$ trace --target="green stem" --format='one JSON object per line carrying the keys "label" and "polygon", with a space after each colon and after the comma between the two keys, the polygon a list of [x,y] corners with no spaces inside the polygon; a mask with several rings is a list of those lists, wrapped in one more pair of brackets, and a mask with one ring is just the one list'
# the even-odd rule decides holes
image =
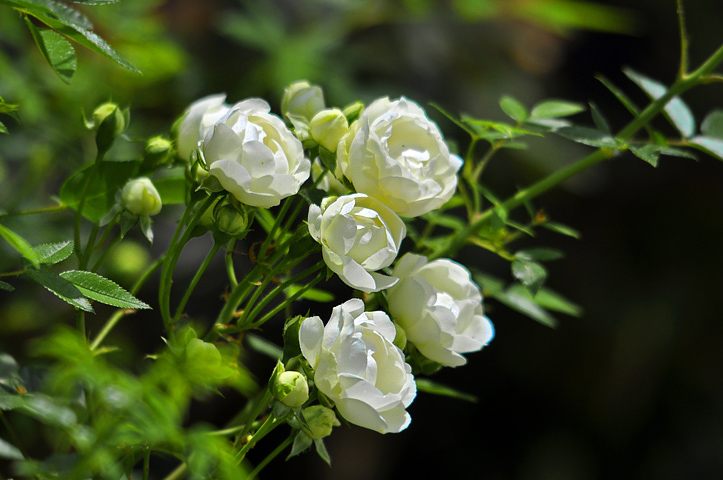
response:
{"label": "green stem", "polygon": [[79,263],[79,270],[85,270],[92,254],[95,248],[95,242],[99,229],[98,223],[94,223],[92,227],[86,244],[85,249],[82,253]]}
{"label": "green stem", "polygon": [[257,261],[260,262],[265,258],[266,252],[270,244],[273,240],[276,233],[282,222],[284,217],[291,206],[293,202],[292,199],[294,197],[289,197],[284,201],[282,206],[276,218],[272,227],[260,248],[259,253],[257,257]]}
{"label": "green stem", "polygon": [[0,277],[17,276],[24,274],[28,271],[24,268],[19,270],[8,272],[0,273]]}
{"label": "green stem", "polygon": [[149,446],[146,446],[144,454],[143,464],[142,479],[143,480],[148,480],[150,468],[150,458],[151,450]]}
{"label": "green stem", "polygon": [[267,322],[282,310],[302,295],[308,290],[312,288],[324,278],[326,272],[322,272],[306,285],[292,295],[285,301],[273,309],[258,321],[251,324],[246,328],[255,328]]}
{"label": "green stem", "polygon": [[[130,309],[120,309],[115,311],[113,315],[108,320],[91,344],[89,349],[93,350],[97,349],[105,338],[120,320],[126,315],[135,311]],[[133,295],[135,295],[150,277],[162,264],[164,260],[164,256],[162,256],[149,266],[149,267],[136,282],[129,292]]]}
{"label": "green stem", "polygon": [[215,241],[214,244],[190,283],[183,297],[178,306],[175,314],[173,318],[174,322],[178,321],[183,313],[186,305],[200,279],[222,245]]}
{"label": "green stem", "polygon": [[227,273],[228,278],[232,289],[235,288],[238,283],[233,262],[233,255],[236,243],[236,239],[233,239],[229,242],[225,256],[225,262]]}
{"label": "green stem", "polygon": [[186,463],[181,463],[178,467],[165,477],[164,480],[180,480],[184,478],[188,469]]}
{"label": "green stem", "polygon": [[271,452],[263,461],[259,463],[253,471],[249,474],[248,479],[251,480],[255,478],[261,471],[261,470],[284,450],[293,443],[294,439],[293,434],[292,434]]}
{"label": "green stem", "polygon": [[685,18],[683,4],[683,0],[676,0],[679,25],[680,45],[680,60],[678,78],[681,79],[687,75],[688,63],[688,39],[685,26]]}
{"label": "green stem", "polygon": [[43,207],[32,209],[14,212],[10,212],[0,213],[0,218],[15,216],[30,215],[35,214],[50,213],[59,212],[65,210],[69,206],[61,204],[56,206]]}
{"label": "green stem", "polygon": [[[122,239],[120,232],[118,234],[106,248],[100,256],[92,266],[90,271],[95,272],[98,270],[107,257],[115,248]],[[99,246],[103,244],[105,239],[103,239],[102,243],[99,243]]]}
{"label": "green stem", "polygon": [[81,310],[77,310],[76,313],[76,328],[79,333],[84,337],[82,338],[86,338],[85,321],[85,312]]}
{"label": "green stem", "polygon": [[249,432],[254,422],[264,408],[265,408],[271,403],[272,399],[272,394],[267,387],[264,392],[263,396],[261,396],[254,408],[251,414],[247,420],[238,438],[242,438],[246,436]]}
{"label": "green stem", "polygon": [[278,418],[270,415],[257,431],[241,449],[237,454],[235,459],[239,465],[242,462],[249,450],[269,433],[280,425],[285,423],[285,419],[289,416],[290,412],[283,416]]}

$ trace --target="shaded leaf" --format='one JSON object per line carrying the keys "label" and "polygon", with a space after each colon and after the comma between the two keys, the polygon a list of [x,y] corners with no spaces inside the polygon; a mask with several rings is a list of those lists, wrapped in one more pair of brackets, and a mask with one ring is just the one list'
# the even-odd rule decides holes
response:
{"label": "shaded leaf", "polygon": [[35,246],[34,248],[39,258],[39,262],[43,264],[56,264],[68,258],[73,252],[74,242],[69,240],[50,244],[44,244]]}
{"label": "shaded leaf", "polygon": [[13,291],[15,288],[11,285],[3,281],[0,281],[0,290],[11,291]]}
{"label": "shaded leaf", "polygon": [[12,460],[20,460],[25,459],[21,451],[13,445],[0,438],[0,458],[4,458]]}
{"label": "shaded leaf", "polygon": [[563,127],[555,130],[555,133],[575,142],[599,148],[617,148],[619,145],[617,141],[611,136],[602,131],[587,127],[572,126],[568,127]]}
{"label": "shaded leaf", "polygon": [[9,132],[6,127],[1,121],[0,123],[0,133],[8,134]]}
{"label": "shaded leaf", "polygon": [[4,226],[0,224],[0,235],[17,251],[26,259],[31,262],[33,266],[37,268],[39,265],[40,260],[38,254],[28,241],[16,233]]}
{"label": "shaded leaf", "polygon": [[180,204],[185,203],[188,190],[188,183],[183,172],[179,175],[167,176],[155,179],[153,179],[153,184],[159,194],[163,205]]}
{"label": "shaded leaf", "polygon": [[306,450],[312,445],[313,441],[307,434],[300,430],[299,430],[294,440],[291,451],[286,458],[286,460],[298,455]]}
{"label": "shaded leaf", "polygon": [[93,313],[93,309],[88,299],[83,296],[79,289],[74,286],[71,282],[60,276],[54,273],[44,269],[30,269],[27,273],[29,277],[60,298],[71,305],[81,310],[88,312]]}
{"label": "shaded leaf", "polygon": [[[300,298],[304,298],[313,301],[321,303],[325,303],[332,302],[335,298],[333,293],[323,290],[314,288],[310,288],[301,293]],[[289,285],[285,291],[287,296],[290,297],[294,295],[297,292],[303,289],[305,287],[298,285]]]}
{"label": "shaded leaf", "polygon": [[508,291],[527,298],[539,306],[545,309],[577,317],[581,316],[583,312],[582,308],[578,305],[572,302],[561,295],[547,288],[541,288],[536,295],[532,296],[527,288],[518,284],[509,286]]}
{"label": "shaded leaf", "polygon": [[537,248],[532,248],[521,250],[515,253],[515,257],[523,260],[540,261],[550,261],[564,258],[564,253],[561,251],[556,249],[541,247],[535,247]]}
{"label": "shaded leaf", "polygon": [[596,128],[607,135],[611,135],[611,130],[606,120],[599,109],[593,102],[589,103],[594,124],[595,124]]}
{"label": "shaded leaf", "polygon": [[719,139],[723,139],[723,110],[714,110],[706,116],[701,125],[701,131],[705,137],[714,137]]}
{"label": "shaded leaf", "polygon": [[560,234],[578,239],[581,238],[581,233],[571,227],[555,222],[546,222],[541,224],[542,227]]}
{"label": "shaded leaf", "polygon": [[52,30],[44,28],[40,29],[35,26],[30,19],[26,16],[25,21],[39,49],[46,59],[53,70],[63,82],[69,83],[77,68],[77,56],[71,44],[61,35]]}
{"label": "shaded leaf", "polygon": [[503,111],[509,116],[516,121],[521,123],[525,121],[528,117],[528,113],[526,109],[523,104],[518,101],[514,98],[510,96],[505,95],[500,98],[499,104]]}
{"label": "shaded leaf", "polygon": [[283,349],[275,344],[257,335],[251,334],[247,334],[245,337],[250,348],[266,356],[275,360],[280,360],[283,356]]}
{"label": "shaded leaf", "polygon": [[329,454],[322,439],[314,439],[314,444],[316,448],[316,451],[319,456],[327,465],[331,466],[331,459]]}
{"label": "shaded leaf", "polygon": [[451,397],[473,403],[477,403],[478,399],[473,395],[462,392],[455,389],[438,383],[428,379],[416,378],[415,380],[418,392],[419,391],[436,395]]}
{"label": "shaded leaf", "polygon": [[[690,110],[681,99],[677,97],[673,97],[664,108],[664,113],[666,117],[685,138],[691,137],[695,132],[695,120]],[[630,69],[625,69],[624,73],[645,92],[651,99],[656,100],[664,95],[667,91],[667,87],[660,83]]]}
{"label": "shaded leaf", "polygon": [[534,106],[530,114],[530,119],[554,118],[570,116],[581,112],[585,110],[585,106],[581,104],[576,103],[563,100],[546,100]]}
{"label": "shaded leaf", "polygon": [[723,161],[723,139],[716,138],[703,136],[697,136],[692,138],[689,142],[703,151]]}
{"label": "shaded leaf", "polygon": [[66,0],[73,3],[75,3],[89,5],[107,5],[117,3],[121,1],[119,0]]}
{"label": "shaded leaf", "polygon": [[606,77],[602,76],[597,76],[596,79],[602,83],[621,103],[629,112],[635,116],[638,116],[639,110],[637,106],[617,87],[609,81]]}
{"label": "shaded leaf", "polygon": [[72,270],[61,273],[60,276],[75,285],[85,297],[102,303],[120,308],[135,309],[151,309],[149,305],[139,300],[127,291],[111,280],[92,272],[77,270]]}
{"label": "shaded leaf", "polygon": [[660,152],[655,145],[645,145],[641,147],[631,146],[630,149],[634,155],[650,164],[654,167],[658,166],[657,165]]}
{"label": "shaded leaf", "polygon": [[513,276],[519,280],[524,285],[528,288],[533,295],[539,290],[547,276],[547,271],[542,265],[534,261],[526,260],[517,258],[511,262],[511,265]]}

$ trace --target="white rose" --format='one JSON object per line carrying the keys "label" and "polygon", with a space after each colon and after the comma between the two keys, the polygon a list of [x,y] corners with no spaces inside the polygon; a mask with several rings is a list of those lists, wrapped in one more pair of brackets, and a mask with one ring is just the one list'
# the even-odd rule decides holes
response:
{"label": "white rose", "polygon": [[200,99],[193,103],[188,107],[184,116],[178,128],[177,149],[178,155],[185,160],[189,160],[193,151],[197,148],[199,143],[216,122],[222,118],[228,111],[229,107],[225,102],[226,94],[217,94]]}
{"label": "white rose", "polygon": [[457,186],[457,172],[462,164],[461,158],[450,153],[437,126],[427,118],[424,111],[415,103],[405,98],[393,101],[385,97],[375,101],[364,110],[357,121],[353,123],[347,136],[341,140],[337,153],[338,168],[352,183],[357,191],[365,193],[382,201],[401,216],[415,217],[438,208],[451,198]]}
{"label": "white rose", "polygon": [[279,117],[269,113],[269,105],[261,99],[248,99],[233,106],[224,117],[219,120],[207,134],[201,147],[204,159],[209,168],[209,174],[217,178],[222,187],[244,204],[266,208],[278,205],[283,198],[296,194],[310,173],[310,161],[305,158],[301,142],[294,136]]}
{"label": "white rose", "polygon": [[409,253],[402,257],[393,269],[393,275],[399,277],[399,283],[387,292],[387,300],[390,314],[396,323],[404,329],[408,340],[427,358],[446,366],[458,366],[466,364],[466,360],[461,354],[479,350],[494,338],[494,328],[483,312],[482,296],[478,286],[471,280],[469,271],[458,263],[445,259],[429,261],[425,257]]}
{"label": "white rose", "polygon": [[352,299],[334,308],[326,327],[318,316],[307,318],[301,324],[299,336],[302,353],[315,371],[314,380],[317,388],[327,397],[334,402],[341,416],[351,423],[383,433],[396,433],[407,427],[412,420],[406,410],[416,396],[416,385],[409,365],[405,362],[403,352],[392,343],[395,335],[395,327],[386,314],[380,311],[364,312],[364,303],[358,299]]}
{"label": "white rose", "polygon": [[389,266],[397,256],[401,242],[406,234],[406,227],[403,221],[391,210],[379,201],[364,194],[352,194],[339,197],[328,197],[323,200],[321,206],[311,205],[309,209],[308,224],[311,236],[322,245],[323,258],[328,267],[348,285],[356,289],[369,293],[388,288],[397,282],[397,278],[375,272],[380,269]]}

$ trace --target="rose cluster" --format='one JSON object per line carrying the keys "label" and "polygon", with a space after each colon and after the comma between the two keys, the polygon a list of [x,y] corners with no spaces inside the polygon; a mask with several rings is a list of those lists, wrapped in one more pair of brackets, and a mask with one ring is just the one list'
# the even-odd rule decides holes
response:
{"label": "rose cluster", "polygon": [[[365,311],[364,301],[355,298],[335,307],[326,325],[317,315],[304,319],[299,328],[299,342],[306,369],[321,397],[347,421],[383,433],[400,431],[408,426],[411,418],[406,410],[417,393],[410,363],[421,357],[438,366],[459,366],[467,363],[463,354],[480,350],[494,337],[494,330],[483,309],[481,293],[465,266],[448,259],[433,259],[410,252],[398,258],[409,220],[440,208],[454,195],[462,159],[450,152],[439,129],[419,105],[406,98],[379,98],[365,107],[358,102],[343,109],[327,107],[320,87],[299,81],[286,89],[281,104],[283,119],[271,113],[267,102],[254,98],[228,106],[223,95],[207,97],[192,104],[178,127],[177,153],[189,163],[190,174],[206,188],[226,191],[240,204],[264,209],[278,205],[282,199],[296,194],[311,174],[315,187],[327,193],[321,202],[308,207],[308,233],[321,247],[324,262],[344,283],[358,291],[382,296],[388,311]],[[309,395],[299,395],[301,372],[283,377],[286,383],[276,388],[278,401],[301,408]]]}

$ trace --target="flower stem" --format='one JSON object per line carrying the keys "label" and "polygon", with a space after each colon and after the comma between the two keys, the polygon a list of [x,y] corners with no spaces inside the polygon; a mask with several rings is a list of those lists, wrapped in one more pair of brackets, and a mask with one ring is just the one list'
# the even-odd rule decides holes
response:
{"label": "flower stem", "polygon": [[285,415],[278,418],[272,415],[270,415],[257,431],[241,449],[234,459],[237,461],[237,465],[241,463],[250,449],[257,443],[278,426],[284,423],[285,420],[291,412],[290,412]]}
{"label": "flower stem", "polygon": [[235,272],[233,261],[233,256],[234,250],[236,243],[236,239],[233,239],[229,242],[225,256],[225,262],[228,278],[231,284],[231,288],[235,288],[238,282]]}
{"label": "flower stem", "polygon": [[312,288],[324,278],[326,272],[320,272],[315,278],[306,285],[290,296],[282,303],[269,312],[258,321],[251,324],[248,328],[255,328],[264,324],[302,295],[308,290]]}
{"label": "flower stem", "polygon": [[261,462],[257,465],[255,469],[251,472],[247,478],[250,480],[254,479],[261,471],[261,470],[284,450],[293,443],[294,439],[293,434],[286,439],[278,446]]}
{"label": "flower stem", "polygon": [[190,283],[182,299],[178,306],[172,322],[175,322],[179,320],[187,303],[190,298],[193,291],[212,260],[222,245],[215,241],[214,244]]}
{"label": "flower stem", "polygon": [[8,212],[0,213],[0,218],[6,217],[48,213],[60,212],[68,208],[68,206],[63,204],[51,206],[45,207],[41,207],[33,209],[25,210],[14,212]]}

